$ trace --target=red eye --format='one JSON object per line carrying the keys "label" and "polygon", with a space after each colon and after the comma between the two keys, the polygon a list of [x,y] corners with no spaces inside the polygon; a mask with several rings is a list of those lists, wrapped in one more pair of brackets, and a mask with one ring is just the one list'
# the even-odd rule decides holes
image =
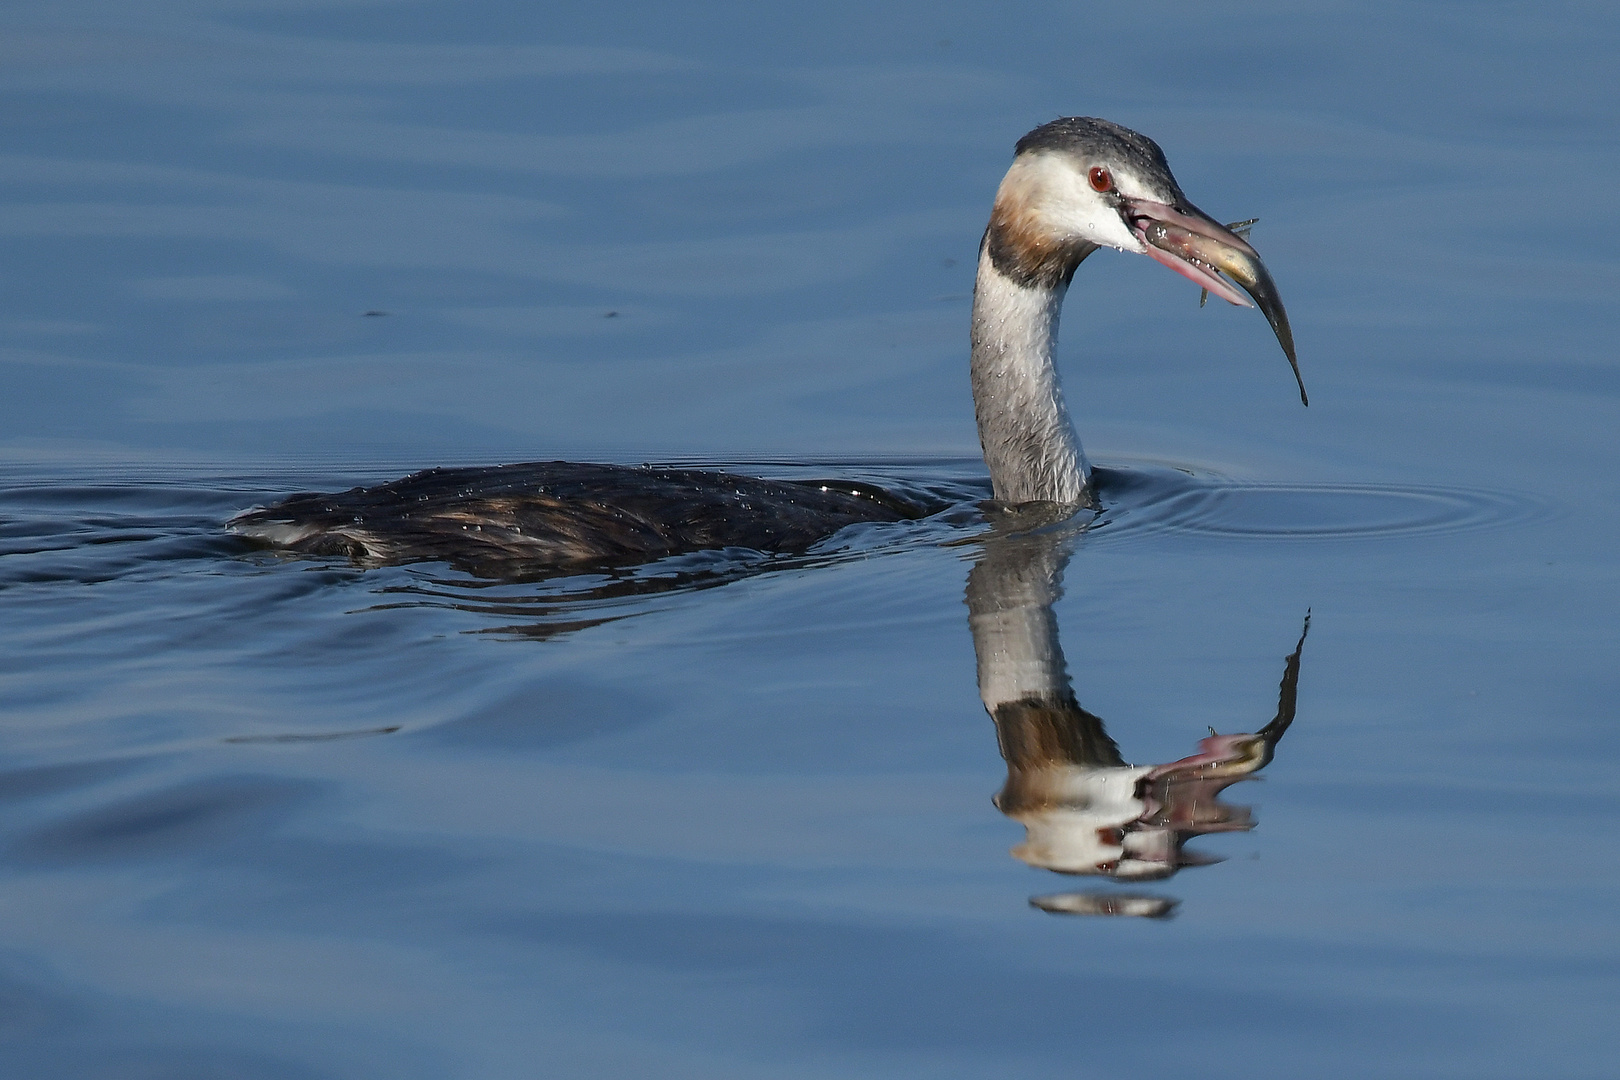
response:
{"label": "red eye", "polygon": [[1089,182],[1093,189],[1099,192],[1106,192],[1112,189],[1113,185],[1112,177],[1107,169],[1102,167],[1092,167],[1089,171]]}

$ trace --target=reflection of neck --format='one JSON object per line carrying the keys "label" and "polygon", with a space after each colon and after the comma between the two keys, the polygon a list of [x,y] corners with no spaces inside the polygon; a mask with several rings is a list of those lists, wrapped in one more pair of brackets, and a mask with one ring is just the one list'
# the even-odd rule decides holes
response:
{"label": "reflection of neck", "polygon": [[1102,729],[1101,721],[1078,706],[1070,685],[1053,606],[1061,591],[1062,574],[1073,539],[1059,534],[1037,532],[991,539],[968,577],[967,600],[977,660],[981,698],[995,722],[1010,772],[1009,790],[1021,775],[1060,765],[1118,766],[1123,763],[1113,742]]}
{"label": "reflection of neck", "polygon": [[1090,470],[1065,407],[1054,362],[1060,308],[1068,286],[1067,278],[1052,287],[1018,284],[995,267],[987,244],[981,252],[973,303],[971,377],[980,439],[997,501],[1009,503],[1048,502],[1074,504],[1086,501]]}

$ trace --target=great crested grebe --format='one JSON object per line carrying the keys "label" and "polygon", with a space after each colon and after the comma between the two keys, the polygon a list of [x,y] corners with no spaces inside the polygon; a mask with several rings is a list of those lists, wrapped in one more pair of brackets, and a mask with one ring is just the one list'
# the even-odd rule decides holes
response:
{"label": "great crested grebe", "polygon": [[[1091,472],[1063,402],[1054,357],[1061,304],[1077,266],[1099,246],[1148,255],[1236,306],[1260,306],[1299,379],[1288,318],[1267,270],[1250,244],[1189,203],[1155,142],[1102,119],[1071,116],[1040,126],[1018,141],[1012,166],[1001,183],[980,249],[972,311],[971,382],[981,444],[998,503],[1085,505],[1092,501]],[[850,523],[920,517],[929,510],[867,484],[769,481],[715,471],[548,462],[506,466],[426,470],[387,484],[332,494],[299,494],[270,507],[245,510],[227,523],[232,533],[285,550],[317,555],[342,555],[370,565],[439,560],[494,575],[538,567],[629,564],[689,551],[727,547],[799,553]]]}

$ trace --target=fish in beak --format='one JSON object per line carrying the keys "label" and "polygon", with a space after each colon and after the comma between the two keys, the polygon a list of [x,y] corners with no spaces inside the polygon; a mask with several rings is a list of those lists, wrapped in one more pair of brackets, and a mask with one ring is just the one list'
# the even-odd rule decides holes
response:
{"label": "fish in beak", "polygon": [[[1120,211],[1150,257],[1235,305],[1244,307],[1257,306],[1266,316],[1293,370],[1303,404],[1309,404],[1298,365],[1289,321],[1274,282],[1256,251],[1240,235],[1189,204],[1184,212],[1162,202],[1126,198]],[[1253,303],[1230,284],[1235,281],[1252,299]]]}

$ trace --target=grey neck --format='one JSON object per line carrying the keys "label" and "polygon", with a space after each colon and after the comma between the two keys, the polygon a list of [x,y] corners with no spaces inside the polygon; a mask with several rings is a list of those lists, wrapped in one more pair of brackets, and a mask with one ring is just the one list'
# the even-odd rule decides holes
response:
{"label": "grey neck", "polygon": [[1054,356],[1061,305],[1068,286],[1067,276],[1052,285],[1017,283],[995,266],[987,244],[980,256],[973,303],[971,375],[979,435],[998,501],[1009,503],[1049,502],[1081,505],[1090,501],[1090,468],[1067,413],[1057,375]]}

